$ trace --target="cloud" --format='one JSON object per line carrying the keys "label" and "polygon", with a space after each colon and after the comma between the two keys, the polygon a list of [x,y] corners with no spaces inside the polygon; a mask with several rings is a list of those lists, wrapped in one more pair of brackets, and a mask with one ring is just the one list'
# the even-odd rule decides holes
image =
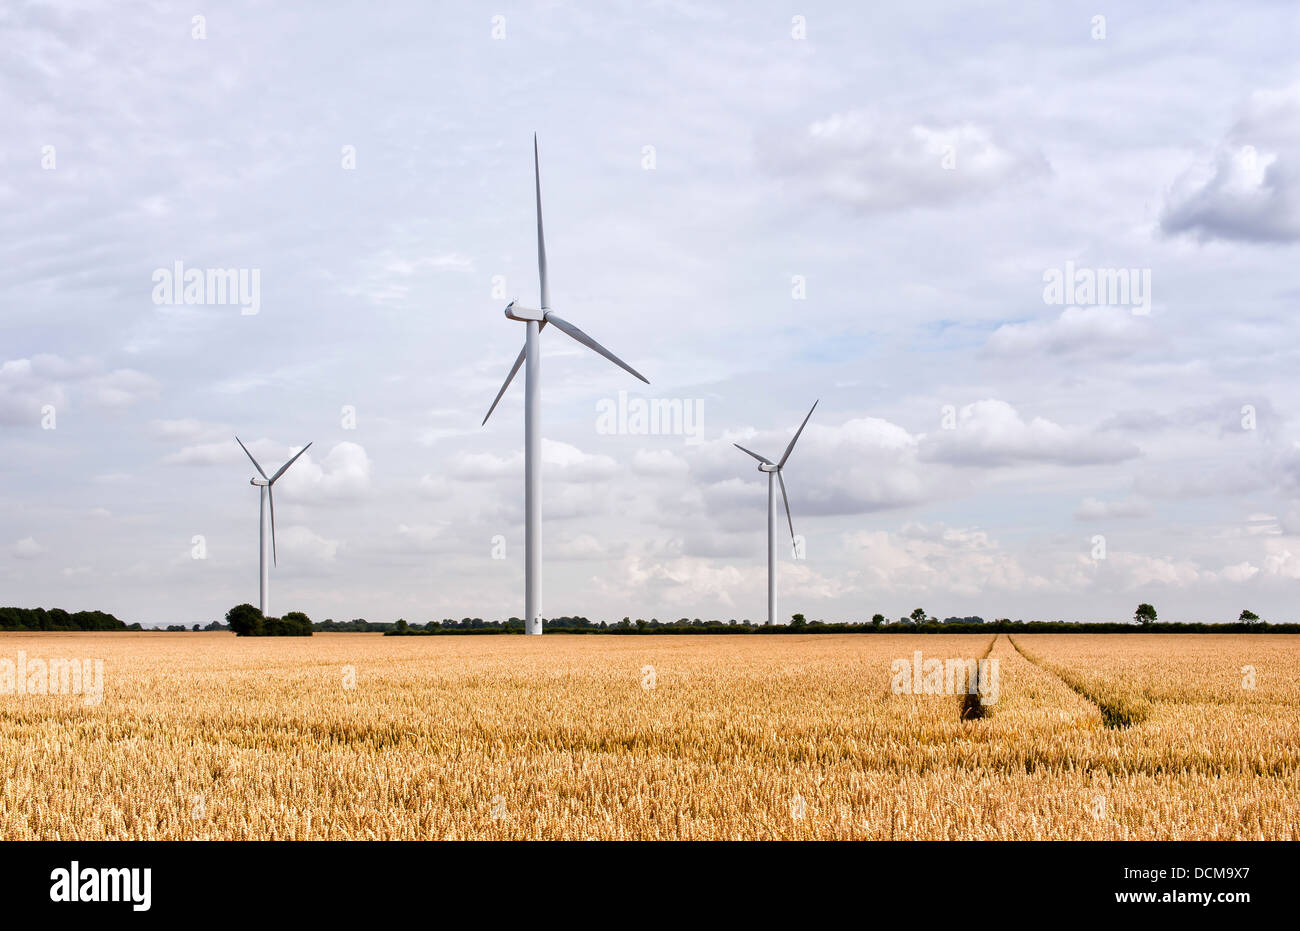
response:
{"label": "cloud", "polygon": [[1040,152],[995,139],[991,130],[969,122],[931,125],[859,110],[835,114],[809,124],[802,132],[770,137],[759,149],[760,162],[773,174],[794,179],[828,199],[863,212],[881,212],[916,206],[943,204],[984,193],[1049,172],[1049,165]]}
{"label": "cloud", "polygon": [[985,399],[963,407],[958,414],[955,429],[939,431],[926,436],[920,450],[922,460],[962,466],[1003,466],[1024,463],[1048,463],[1062,465],[1088,465],[1120,462],[1140,455],[1138,448],[1130,442],[1100,431],[1064,427],[1044,418],[1036,417],[1027,422],[1009,403],[994,399]]}
{"label": "cloud", "polygon": [[939,524],[907,523],[896,535],[885,531],[857,531],[846,534],[843,541],[861,578],[859,588],[873,592],[926,594],[936,592],[975,595],[990,590],[1018,592],[1049,587],[1049,581],[1026,570],[1012,554],[1006,552],[982,530],[971,528],[954,528]]}
{"label": "cloud", "polygon": [[1150,505],[1141,499],[1136,497],[1113,501],[1104,501],[1088,496],[1076,508],[1073,515],[1076,520],[1089,521],[1148,517],[1152,512]]}
{"label": "cloud", "polygon": [[1271,539],[1266,542],[1266,555],[1264,561],[1263,570],[1267,575],[1290,579],[1300,579],[1300,545],[1297,545],[1295,538],[1288,539]]}
{"label": "cloud", "polygon": [[[248,461],[236,443],[232,440],[189,445],[163,458],[164,463],[171,465],[198,465],[202,466],[243,462]],[[259,451],[250,446],[250,451],[261,460]]]}
{"label": "cloud", "polygon": [[119,369],[104,375],[89,379],[86,384],[87,393],[91,402],[99,407],[119,409],[125,408],[144,400],[156,400],[160,393],[159,383],[153,377],[131,369]]}
{"label": "cloud", "polygon": [[216,440],[218,433],[223,440],[229,441],[228,437],[233,435],[225,425],[207,424],[195,418],[181,418],[179,419],[156,419],[150,422],[149,427],[154,436],[161,440],[192,441],[199,439]]}
{"label": "cloud", "polygon": [[1104,561],[1093,561],[1097,566],[1104,564],[1104,568],[1115,576],[1123,587],[1131,590],[1156,585],[1175,587],[1188,587],[1202,580],[1205,574],[1195,563],[1189,560],[1124,551],[1111,551]]}
{"label": "cloud", "polygon": [[[588,483],[602,481],[614,476],[619,468],[614,458],[600,454],[589,454],[568,443],[542,439],[543,476],[545,481]],[[460,453],[454,458],[449,471],[450,477],[469,482],[494,481],[504,479],[523,479],[523,453],[520,451],[501,456],[487,453]]]}
{"label": "cloud", "polygon": [[1190,499],[1240,495],[1268,488],[1271,479],[1266,468],[1255,462],[1247,461],[1218,466],[1206,466],[1187,474],[1177,471],[1177,466],[1146,469],[1135,476],[1133,486],[1136,493],[1150,498],[1167,499]]}
{"label": "cloud", "polygon": [[1116,356],[1127,355],[1150,343],[1150,325],[1147,318],[1133,314],[1130,309],[1105,306],[1066,307],[1054,320],[1000,325],[990,336],[985,346],[986,353],[1002,356],[1059,356],[1077,354]]}
{"label": "cloud", "polygon": [[[347,500],[362,497],[370,488],[372,465],[364,447],[356,443],[345,441],[335,444],[323,460],[315,461],[310,451],[302,455],[276,484],[277,499],[285,498],[298,501]],[[233,437],[229,440],[190,445],[164,458],[165,464],[195,466],[226,465],[246,465],[251,471],[253,467]],[[245,444],[268,475],[272,475],[301,448],[284,447],[265,438]]]}
{"label": "cloud", "polygon": [[344,286],[339,290],[346,296],[363,298],[377,305],[399,304],[408,299],[412,290],[411,282],[425,272],[449,272],[467,274],[474,272],[474,263],[471,257],[455,251],[411,257],[387,250],[364,261],[365,269],[359,283]]}
{"label": "cloud", "polygon": [[280,551],[290,553],[296,558],[304,558],[309,561],[318,562],[330,562],[334,560],[342,544],[338,541],[325,538],[303,526],[277,527],[277,545]]}
{"label": "cloud", "polygon": [[48,548],[38,543],[34,538],[29,536],[22,539],[11,545],[11,553],[15,558],[27,560],[34,559],[47,552]]}
{"label": "cloud", "polygon": [[1209,165],[1197,165],[1180,176],[1169,191],[1160,221],[1161,229],[1166,235],[1191,234],[1202,240],[1218,239],[1251,242],[1294,242],[1300,239],[1300,82],[1288,88],[1254,92],[1242,115],[1223,140]]}
{"label": "cloud", "polygon": [[581,533],[571,536],[562,537],[553,543],[547,543],[546,554],[548,559],[572,561],[589,560],[598,560],[620,555],[625,546],[613,546],[603,543],[590,533]]}
{"label": "cloud", "polygon": [[701,603],[730,608],[735,605],[734,594],[742,590],[759,591],[766,585],[764,571],[753,568],[742,569],[732,566],[715,567],[705,561],[683,557],[666,561],[644,563],[638,555],[624,558],[618,578],[619,590],[637,589],[653,593],[669,605],[686,606],[692,610],[700,610]]}
{"label": "cloud", "polygon": [[657,450],[639,449],[635,452],[632,462],[632,469],[636,474],[672,478],[682,478],[690,472],[689,463],[671,450],[663,449]]}
{"label": "cloud", "polygon": [[[753,618],[765,619],[766,565],[716,566],[710,560],[683,556],[654,559],[639,554],[624,556],[613,578],[600,581],[603,588],[619,592],[621,598],[631,593],[639,600],[650,598],[694,617],[726,619],[735,616],[738,620],[752,605]],[[824,599],[838,597],[851,589],[845,580],[820,573],[807,564],[782,564],[782,590],[786,596],[807,599]]]}
{"label": "cloud", "polygon": [[[903,427],[877,417],[854,418],[839,424],[818,422],[816,415],[806,428],[783,472],[790,496],[790,505],[797,521],[800,515],[860,514],[911,505],[932,498],[938,491],[939,477],[917,464],[918,440]],[[749,509],[765,507],[766,478],[756,470],[754,461],[733,447],[734,442],[774,459],[779,458],[798,424],[798,419],[787,429],[758,432],[753,430],[725,434],[721,440],[700,446],[692,456],[692,472],[707,482],[703,494],[711,514],[726,514],[727,529],[735,529],[749,519]]]}
{"label": "cloud", "polygon": [[1167,413],[1140,409],[1119,412],[1104,420],[1098,429],[1104,431],[1117,431],[1146,435],[1169,430],[1203,430],[1216,437],[1249,434],[1256,431],[1271,436],[1287,419],[1265,396],[1250,397],[1230,397],[1194,405],[1183,406]]}
{"label": "cloud", "polygon": [[51,378],[39,375],[31,359],[9,360],[0,365],[0,423],[15,425],[40,423],[42,405],[53,404],[56,410],[64,405],[63,387]]}
{"label": "cloud", "polygon": [[445,539],[446,524],[412,524],[400,523],[397,528],[398,535],[405,545],[409,546],[417,551],[426,552],[435,550]]}
{"label": "cloud", "polygon": [[66,360],[56,355],[41,354],[28,358],[9,360],[0,365],[0,424],[34,424],[40,422],[42,406],[49,404],[59,411],[72,402],[80,400],[92,406],[107,409],[125,409],[143,400],[157,400],[160,392],[159,383],[150,376],[132,369],[118,369],[102,374],[98,362],[92,359]]}
{"label": "cloud", "polygon": [[[370,487],[372,465],[364,447],[357,443],[345,441],[335,445],[318,464],[309,452],[301,457],[276,484],[277,489],[282,488],[286,496],[301,501],[344,500],[356,499],[365,495]],[[274,464],[274,468],[279,468],[281,464]]]}
{"label": "cloud", "polygon": [[1233,582],[1243,582],[1248,581],[1256,576],[1261,570],[1257,567],[1248,562],[1244,561],[1237,564],[1224,567],[1220,574],[1223,578]]}

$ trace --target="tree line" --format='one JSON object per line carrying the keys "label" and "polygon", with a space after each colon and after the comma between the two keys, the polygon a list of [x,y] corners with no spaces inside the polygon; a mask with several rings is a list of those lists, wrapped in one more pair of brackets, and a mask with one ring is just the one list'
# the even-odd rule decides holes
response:
{"label": "tree line", "polygon": [[[935,618],[920,607],[892,622],[878,612],[868,621],[842,623],[807,619],[803,613],[795,613],[788,624],[773,625],[748,619],[710,620],[682,618],[672,621],[624,617],[620,622],[594,621],[584,616],[564,616],[545,619],[546,631],[579,634],[688,634],[731,633],[784,634],[789,633],[962,632],[1169,633],[1247,632],[1300,633],[1300,623],[1269,623],[1247,608],[1242,610],[1236,622],[1208,623],[1159,622],[1155,607],[1142,602],[1134,612],[1134,622],[1013,621],[1005,617],[990,621],[978,616]],[[372,632],[398,636],[448,634],[502,634],[523,632],[524,620],[513,616],[504,621],[468,617],[413,624],[402,618],[394,622],[375,622],[360,618],[344,621],[326,620],[314,623],[304,612],[292,611],[279,618],[266,618],[251,604],[240,604],[226,613],[225,624],[215,621],[203,626],[168,625],[167,631],[231,631],[240,636],[309,636],[314,632]],[[84,630],[89,631],[144,630],[139,623],[128,624],[102,611],[69,612],[58,609],[4,607],[0,609],[0,630]]]}
{"label": "tree line", "polygon": [[46,630],[50,631],[67,630],[101,631],[114,630],[142,630],[140,623],[128,625],[111,614],[100,611],[86,611],[70,612],[57,608],[47,609],[39,608],[0,607],[0,630]]}

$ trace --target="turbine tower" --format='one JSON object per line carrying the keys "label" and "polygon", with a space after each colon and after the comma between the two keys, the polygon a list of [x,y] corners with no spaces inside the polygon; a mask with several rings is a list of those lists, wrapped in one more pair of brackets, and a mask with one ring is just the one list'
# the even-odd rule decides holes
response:
{"label": "turbine tower", "polygon": [[524,452],[525,484],[525,634],[536,635],[542,634],[541,596],[542,590],[541,508],[540,489],[541,447],[540,418],[540,361],[539,338],[541,330],[549,323],[581,344],[601,355],[648,385],[647,379],[574,325],[557,316],[550,308],[546,254],[543,230],[537,138],[534,134],[534,156],[540,301],[540,309],[525,308],[513,300],[505,309],[505,317],[526,324],[525,344],[483,420],[484,426],[522,365],[525,367],[525,437]]}
{"label": "turbine tower", "polygon": [[278,563],[275,553],[275,530],[273,492],[273,485],[300,456],[313,444],[309,443],[305,446],[269,478],[260,465],[236,435],[236,440],[255,467],[261,477],[250,478],[250,484],[260,488],[259,538],[259,609],[264,617],[269,616],[269,567],[267,558],[267,532],[268,502],[272,562]]}
{"label": "turbine tower", "polygon": [[738,444],[732,444],[759,462],[758,470],[767,474],[768,482],[767,508],[768,552],[768,624],[775,624],[777,616],[776,519],[774,478],[779,483],[792,538],[794,534],[785,484],[781,472],[803,430],[819,402],[816,400],[777,464],[768,459]]}

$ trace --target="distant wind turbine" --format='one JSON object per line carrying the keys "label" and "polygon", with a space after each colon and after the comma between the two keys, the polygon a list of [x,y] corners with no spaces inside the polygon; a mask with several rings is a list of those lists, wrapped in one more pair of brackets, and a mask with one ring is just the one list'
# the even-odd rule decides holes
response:
{"label": "distant wind turbine", "polygon": [[546,254],[543,230],[537,138],[534,134],[534,151],[538,257],[541,309],[526,308],[513,301],[504,309],[506,318],[526,323],[526,341],[484,419],[485,425],[521,366],[525,366],[525,627],[526,634],[540,635],[542,631],[541,601],[542,575],[540,478],[541,456],[540,409],[540,356],[538,343],[540,331],[549,323],[581,344],[601,355],[648,385],[647,379],[574,325],[557,316],[550,308]]}
{"label": "distant wind turbine", "polygon": [[264,470],[236,435],[236,440],[253,464],[262,478],[251,478],[249,484],[260,487],[259,544],[259,607],[264,617],[269,615],[269,565],[267,559],[267,546],[268,502],[272,562],[278,563],[275,553],[275,530],[273,485],[302,454],[312,445],[310,442],[268,478]]}
{"label": "distant wind turbine", "polygon": [[779,483],[792,538],[794,534],[785,484],[781,472],[803,430],[819,402],[815,401],[800,427],[786,448],[780,460],[776,463],[738,444],[732,444],[759,462],[758,471],[767,473],[768,481],[768,511],[767,516],[768,538],[768,622],[774,625],[777,621],[777,599],[776,526],[775,493],[773,478]]}

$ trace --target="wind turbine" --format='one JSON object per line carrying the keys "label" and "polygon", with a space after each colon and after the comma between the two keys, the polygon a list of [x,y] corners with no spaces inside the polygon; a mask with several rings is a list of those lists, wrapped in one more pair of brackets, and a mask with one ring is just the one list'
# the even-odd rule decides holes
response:
{"label": "wind turbine", "polygon": [[541,455],[540,411],[540,365],[539,336],[541,330],[549,323],[581,344],[601,355],[648,385],[647,379],[577,327],[556,315],[550,308],[546,254],[543,230],[537,138],[534,133],[534,155],[539,279],[540,285],[540,309],[525,308],[513,300],[504,310],[506,318],[527,324],[525,343],[483,421],[485,425],[522,365],[525,369],[525,634],[536,635],[542,634],[541,598],[542,574],[540,477]]}
{"label": "wind turbine", "polygon": [[803,430],[819,402],[815,401],[813,406],[786,448],[780,460],[776,463],[738,444],[732,444],[759,462],[758,470],[768,474],[768,509],[767,517],[768,539],[768,623],[776,624],[777,610],[776,516],[773,477],[779,482],[792,538],[794,537],[793,527],[785,484],[781,472]]}
{"label": "wind turbine", "polygon": [[253,464],[262,478],[250,478],[250,484],[260,488],[259,539],[259,607],[263,616],[269,616],[269,567],[267,559],[267,518],[269,501],[269,518],[272,561],[278,563],[275,553],[275,530],[273,492],[273,485],[300,456],[312,445],[310,442],[268,478],[264,470],[236,435],[236,440]]}

